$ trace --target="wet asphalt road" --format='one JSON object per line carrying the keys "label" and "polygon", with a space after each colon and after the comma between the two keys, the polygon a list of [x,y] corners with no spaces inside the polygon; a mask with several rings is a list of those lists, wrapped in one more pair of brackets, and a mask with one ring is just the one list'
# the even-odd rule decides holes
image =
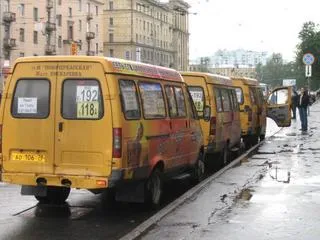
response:
{"label": "wet asphalt road", "polygon": [[[31,196],[20,196],[20,186],[4,184],[0,183],[0,239],[16,240],[25,239],[94,239],[119,239],[155,213],[147,209],[141,204],[134,204],[118,203],[111,207],[106,205],[102,194],[98,195],[94,195],[86,190],[72,190],[66,204],[61,206],[45,205],[38,205],[36,200]],[[178,197],[192,187],[188,180],[181,181],[168,182],[165,187],[164,206]],[[271,134],[276,128],[273,123],[268,121],[268,134]]]}

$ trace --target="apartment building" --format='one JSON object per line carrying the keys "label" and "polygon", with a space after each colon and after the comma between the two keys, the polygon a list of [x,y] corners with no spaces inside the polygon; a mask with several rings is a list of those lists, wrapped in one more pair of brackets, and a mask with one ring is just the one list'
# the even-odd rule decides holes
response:
{"label": "apartment building", "polygon": [[190,6],[185,2],[181,0],[171,0],[167,3],[162,3],[157,0],[106,0],[105,11],[105,25],[104,29],[105,33],[104,52],[105,56],[115,57],[138,61],[162,66],[171,67],[180,70],[186,70],[188,66],[188,53],[189,44],[188,21],[188,9]]}
{"label": "apartment building", "polygon": [[[72,54],[85,55],[103,55],[103,0],[74,0],[70,1],[62,0],[1,0],[0,11],[2,25],[0,41],[2,54],[1,55],[0,65],[1,71],[5,65],[12,65],[15,59],[21,56],[54,55],[68,55]],[[3,81],[3,73],[1,77]]]}

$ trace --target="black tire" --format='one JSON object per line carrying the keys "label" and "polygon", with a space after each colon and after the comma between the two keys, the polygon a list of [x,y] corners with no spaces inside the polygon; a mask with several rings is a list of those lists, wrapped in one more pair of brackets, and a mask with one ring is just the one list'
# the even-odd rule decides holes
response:
{"label": "black tire", "polygon": [[204,162],[205,157],[203,152],[201,151],[198,156],[198,158],[193,170],[192,182],[195,184],[199,183],[200,182],[204,179],[205,175],[205,160]]}
{"label": "black tire", "polygon": [[230,161],[231,157],[229,146],[229,144],[226,144],[221,155],[221,165],[222,167],[227,165]]}
{"label": "black tire", "polygon": [[250,149],[252,145],[252,144],[251,140],[249,136],[245,136],[247,137],[243,137],[243,141],[245,149],[246,150]]}
{"label": "black tire", "polygon": [[156,209],[160,207],[162,197],[163,193],[163,179],[161,171],[159,169],[155,169],[149,177],[146,182],[145,187],[145,202],[147,206],[153,209]]}
{"label": "black tire", "polygon": [[265,139],[265,135],[263,134],[261,135],[260,136],[260,141],[263,141]]}
{"label": "black tire", "polygon": [[259,136],[257,135],[253,135],[251,136],[251,140],[252,146],[253,146],[257,144],[258,144],[259,140]]}
{"label": "black tire", "polygon": [[70,188],[64,187],[48,186],[47,189],[47,195],[43,197],[41,196],[35,196],[35,197],[39,202],[41,204],[61,204],[65,203],[65,202],[68,197],[70,193]]}

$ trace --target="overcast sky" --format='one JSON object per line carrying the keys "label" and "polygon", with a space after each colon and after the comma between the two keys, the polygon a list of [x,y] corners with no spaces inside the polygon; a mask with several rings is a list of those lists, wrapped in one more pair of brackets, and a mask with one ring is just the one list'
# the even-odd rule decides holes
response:
{"label": "overcast sky", "polygon": [[273,52],[281,52],[286,60],[293,60],[295,55],[294,51],[298,41],[298,33],[301,29],[304,22],[309,21],[320,23],[320,0],[314,0],[303,1],[299,0],[200,0],[187,0],[191,5],[190,13],[197,13],[197,15],[190,14],[190,59],[202,56],[212,55],[217,49],[225,49],[232,50],[242,48],[247,50],[266,51],[270,54]]}

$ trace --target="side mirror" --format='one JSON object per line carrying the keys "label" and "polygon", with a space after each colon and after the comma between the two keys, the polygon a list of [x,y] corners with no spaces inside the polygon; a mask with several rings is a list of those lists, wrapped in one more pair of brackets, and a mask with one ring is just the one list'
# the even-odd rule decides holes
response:
{"label": "side mirror", "polygon": [[208,122],[209,120],[210,122],[211,114],[211,107],[207,105],[204,107],[203,113],[203,117],[204,121]]}

